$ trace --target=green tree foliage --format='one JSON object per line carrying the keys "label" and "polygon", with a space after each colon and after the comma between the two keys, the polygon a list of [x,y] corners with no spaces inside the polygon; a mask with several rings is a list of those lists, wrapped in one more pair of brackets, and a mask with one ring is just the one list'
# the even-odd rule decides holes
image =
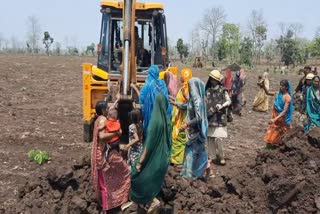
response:
{"label": "green tree foliage", "polygon": [[245,37],[241,43],[240,44],[240,63],[243,64],[250,66],[252,66],[252,59],[253,51],[252,53],[253,47],[253,42],[249,37]]}
{"label": "green tree foliage", "polygon": [[262,49],[267,38],[267,27],[263,24],[260,25],[258,25],[255,30],[256,32],[256,37],[257,53],[257,58],[260,63]]}
{"label": "green tree foliage", "polygon": [[294,66],[299,63],[305,63],[306,59],[306,47],[302,42],[301,40],[295,39],[294,38],[294,33],[290,30],[288,30],[286,35],[285,36],[281,36],[277,41],[278,47],[280,49],[281,57],[281,61],[287,66],[292,65]]}
{"label": "green tree foliage", "polygon": [[269,63],[271,63],[276,57],[279,49],[277,48],[277,44],[275,40],[272,39],[268,42],[267,42],[264,48],[264,55],[268,62]]}
{"label": "green tree foliage", "polygon": [[238,27],[234,24],[230,23],[226,23],[223,27],[223,32],[221,38],[220,45],[219,50],[220,48],[221,55],[224,55],[232,61],[230,62],[235,62],[238,58],[239,57],[240,37],[240,31]]}
{"label": "green tree foliage", "polygon": [[184,44],[182,39],[180,37],[177,42],[177,43],[176,47],[180,57],[180,60],[184,60],[182,59],[185,58],[189,55],[188,46]]}
{"label": "green tree foliage", "polygon": [[320,55],[320,36],[319,38],[315,38],[309,45],[308,50],[309,51],[311,56],[314,57],[319,57]]}

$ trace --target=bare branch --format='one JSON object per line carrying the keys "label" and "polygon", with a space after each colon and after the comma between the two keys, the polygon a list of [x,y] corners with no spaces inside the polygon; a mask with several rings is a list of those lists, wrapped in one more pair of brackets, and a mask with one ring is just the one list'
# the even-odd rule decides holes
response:
{"label": "bare branch", "polygon": [[28,33],[27,40],[28,43],[33,52],[37,52],[38,50],[38,41],[40,40],[41,36],[41,28],[37,17],[35,16],[29,16],[27,20]]}

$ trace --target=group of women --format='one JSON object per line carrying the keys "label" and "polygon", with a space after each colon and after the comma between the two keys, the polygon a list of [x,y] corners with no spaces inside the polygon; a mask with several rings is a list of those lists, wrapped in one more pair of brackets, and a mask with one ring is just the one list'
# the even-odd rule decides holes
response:
{"label": "group of women", "polygon": [[[131,166],[131,170],[120,154],[119,147],[109,148],[108,157],[104,158],[104,144],[110,138],[121,135],[121,130],[113,133],[106,133],[101,130],[106,119],[107,107],[104,102],[97,103],[96,110],[97,117],[94,128],[94,137],[92,151],[92,176],[94,188],[105,212],[126,203],[129,199],[142,207],[151,209],[161,203],[155,198],[161,190],[169,164],[181,165],[181,176],[191,179],[207,176],[211,177],[210,160],[219,160],[221,164],[225,164],[222,139],[227,137],[227,111],[232,102],[227,88],[223,86],[222,76],[218,70],[211,71],[206,85],[198,78],[193,77],[191,69],[186,68],[181,70],[180,77],[180,86],[178,90],[178,82],[175,76],[170,72],[166,72],[162,80],[159,76],[159,68],[153,64],[148,71],[148,77],[140,92],[133,84],[131,86],[138,92],[142,115],[142,132],[143,146],[141,152]],[[269,127],[264,139],[267,143],[276,144],[280,142],[281,136],[289,130],[293,112],[293,101],[291,83],[286,80],[280,81],[280,89],[277,93],[269,91],[269,84],[266,73],[259,80],[260,91],[255,99],[253,108],[258,111],[268,111],[268,95],[274,96],[274,104]],[[309,119],[305,126],[306,130],[320,125],[320,112],[319,77],[315,76],[312,81],[312,85],[306,92],[306,109]],[[241,82],[239,88],[229,88],[232,90],[241,90]],[[240,79],[239,71],[236,76]]]}
{"label": "group of women", "polygon": [[[281,141],[282,136],[290,130],[294,109],[294,95],[291,84],[288,80],[282,80],[280,83],[280,88],[278,92],[273,92],[269,91],[269,86],[268,73],[264,72],[263,76],[259,76],[258,85],[260,89],[253,102],[253,110],[261,112],[267,112],[269,107],[269,101],[268,96],[274,96],[274,100],[272,110],[272,116],[266,133],[264,139],[268,146],[278,145]],[[300,113],[306,118],[303,120],[304,130],[306,134],[314,127],[320,127],[320,98],[319,83],[320,77],[312,73],[310,69],[305,71],[305,75],[299,83],[301,90],[299,96],[302,108],[301,107]]]}

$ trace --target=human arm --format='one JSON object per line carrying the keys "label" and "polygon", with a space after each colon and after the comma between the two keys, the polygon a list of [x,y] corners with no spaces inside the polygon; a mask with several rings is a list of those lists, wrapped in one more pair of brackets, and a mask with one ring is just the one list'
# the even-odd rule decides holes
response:
{"label": "human arm", "polygon": [[132,125],[129,126],[129,135],[133,135],[133,139],[128,143],[130,144],[125,145],[124,149],[127,150],[133,145],[140,141],[138,134],[137,135],[137,130],[136,126],[132,124]]}
{"label": "human arm", "polygon": [[201,119],[197,119],[195,116],[195,118],[183,124],[180,129],[183,130],[184,130],[189,127],[193,127],[199,123]]}
{"label": "human arm", "polygon": [[136,163],[136,168],[137,172],[140,172],[141,171],[141,167],[146,156],[147,152],[146,148],[144,148],[143,152],[137,164]]}
{"label": "human arm", "polygon": [[283,111],[276,117],[270,120],[270,123],[274,123],[279,119],[285,115],[288,109],[290,104],[291,98],[286,98],[285,101],[285,103]]}
{"label": "human arm", "polygon": [[176,106],[180,109],[186,110],[187,108],[187,102],[181,103],[183,102],[177,102],[173,100],[170,99],[170,103],[175,106]]}
{"label": "human arm", "polygon": [[140,96],[140,92],[136,85],[133,83],[131,83],[130,86],[136,93],[139,97]]}
{"label": "human arm", "polygon": [[110,109],[114,109],[113,108],[117,109],[117,106],[121,98],[121,97],[120,93],[117,93],[115,102],[110,106]]}
{"label": "human arm", "polygon": [[225,99],[226,101],[220,106],[222,107],[217,109],[219,110],[226,107],[230,106],[232,102],[231,101],[230,97],[227,91],[223,92],[225,93]]}
{"label": "human arm", "polygon": [[267,89],[265,84],[263,84],[263,88],[266,94],[270,96],[275,96],[276,94],[276,92],[272,92]]}

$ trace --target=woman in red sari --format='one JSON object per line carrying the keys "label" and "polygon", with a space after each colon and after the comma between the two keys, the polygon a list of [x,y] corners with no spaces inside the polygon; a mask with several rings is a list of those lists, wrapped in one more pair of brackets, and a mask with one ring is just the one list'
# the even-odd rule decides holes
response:
{"label": "woman in red sari", "polygon": [[94,189],[101,204],[104,213],[111,209],[119,207],[127,202],[130,188],[130,176],[129,167],[123,159],[119,152],[119,144],[107,144],[106,141],[118,135],[119,136],[121,135],[121,131],[113,133],[106,133],[105,130],[104,125],[106,118],[107,110],[107,106],[105,102],[102,101],[97,103],[96,108],[96,113],[98,117],[94,123],[93,142],[91,156],[91,175]]}

